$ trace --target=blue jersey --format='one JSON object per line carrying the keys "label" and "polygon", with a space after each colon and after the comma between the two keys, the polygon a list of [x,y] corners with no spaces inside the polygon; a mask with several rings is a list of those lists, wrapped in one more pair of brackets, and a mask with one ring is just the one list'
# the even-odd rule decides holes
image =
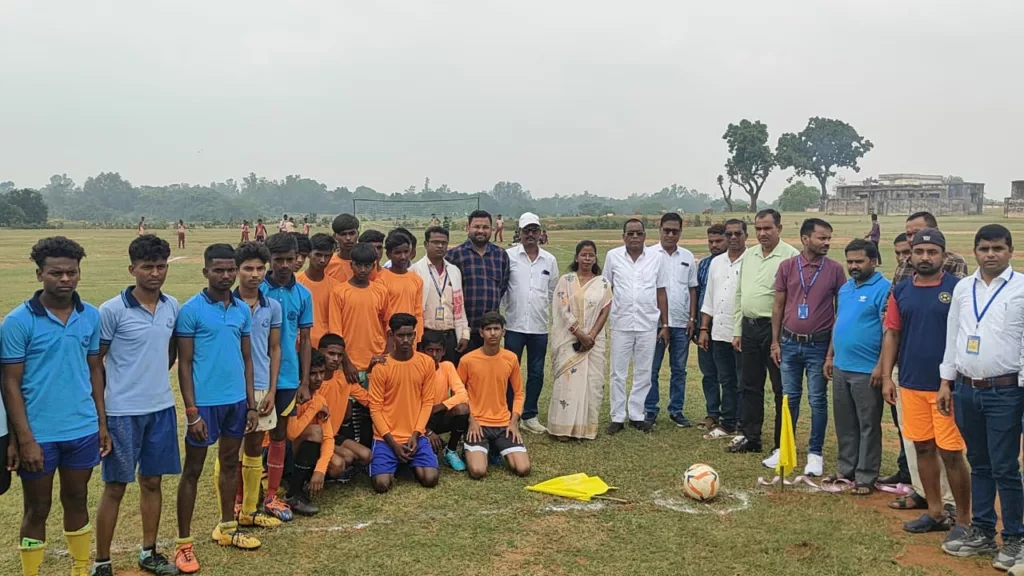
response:
{"label": "blue jersey", "polygon": [[313,307],[312,296],[309,290],[297,282],[293,274],[290,282],[284,285],[278,285],[273,280],[269,272],[260,286],[260,291],[268,298],[275,300],[280,304],[282,320],[281,329],[281,362],[277,385],[278,389],[286,390],[299,388],[300,368],[297,346],[299,330],[313,327]]}
{"label": "blue jersey", "polygon": [[65,324],[42,305],[39,291],[29,300],[11,312],[5,319],[0,337],[0,361],[4,364],[24,364],[21,386],[29,426],[37,442],[59,442],[77,439],[98,432],[98,416],[93,398],[88,356],[98,355],[100,343],[100,313],[94,306],[81,301],[77,293],[73,295],[74,308]]}
{"label": "blue jersey", "polygon": [[233,404],[246,399],[246,387],[242,347],[242,338],[251,336],[251,316],[248,306],[241,300],[233,296],[229,305],[210,299],[205,288],[186,302],[179,311],[175,333],[178,338],[188,338],[194,340],[192,373],[196,406],[215,406]]}
{"label": "blue jersey", "polygon": [[[260,292],[256,305],[250,308],[252,316],[252,330],[250,338],[252,360],[254,372],[254,390],[268,390],[270,385],[270,375],[269,337],[272,329],[280,329],[282,324],[282,314],[280,304],[275,300],[267,298]],[[235,297],[244,301],[236,288]]]}
{"label": "blue jersey", "polygon": [[127,416],[148,414],[174,406],[174,397],[170,385],[168,352],[179,307],[177,299],[161,293],[154,313],[149,311],[133,295],[134,286],[129,286],[118,295],[104,303],[100,308],[101,330],[101,344],[106,345],[105,368],[106,375],[105,400],[106,415]]}
{"label": "blue jersey", "polygon": [[939,367],[943,359],[946,340],[946,325],[953,291],[959,279],[949,273],[943,273],[938,284],[930,286],[920,286],[913,284],[913,277],[905,279],[894,288],[887,312],[886,327],[901,330],[899,357],[899,386],[921,391],[938,391],[940,382]]}

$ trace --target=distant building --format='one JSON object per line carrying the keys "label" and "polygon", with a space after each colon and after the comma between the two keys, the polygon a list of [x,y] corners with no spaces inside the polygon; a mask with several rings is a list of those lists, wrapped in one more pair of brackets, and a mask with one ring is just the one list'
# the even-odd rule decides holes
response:
{"label": "distant building", "polygon": [[1019,217],[1024,216],[1024,180],[1018,180],[1011,183],[1011,196],[1004,199],[1004,217]]}
{"label": "distant building", "polygon": [[829,214],[854,214],[907,215],[920,211],[928,211],[938,216],[982,214],[984,201],[984,183],[965,182],[958,178],[935,175],[907,174],[882,174],[875,178],[869,178],[858,184],[836,186],[834,197],[828,199],[825,210]]}

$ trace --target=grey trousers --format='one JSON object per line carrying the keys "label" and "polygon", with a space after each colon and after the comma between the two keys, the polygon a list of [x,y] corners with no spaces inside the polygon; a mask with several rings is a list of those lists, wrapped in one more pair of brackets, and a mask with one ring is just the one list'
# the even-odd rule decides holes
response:
{"label": "grey trousers", "polygon": [[852,479],[859,484],[874,485],[879,475],[882,451],[882,436],[881,421],[884,404],[880,388],[870,386],[870,374],[848,372],[834,367],[833,374],[833,403],[834,423],[838,444],[837,474]]}

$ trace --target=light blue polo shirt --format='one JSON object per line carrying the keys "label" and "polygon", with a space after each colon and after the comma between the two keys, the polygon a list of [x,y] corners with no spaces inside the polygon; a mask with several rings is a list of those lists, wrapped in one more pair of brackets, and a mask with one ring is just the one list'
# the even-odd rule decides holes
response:
{"label": "light blue polo shirt", "polygon": [[133,295],[133,286],[129,286],[118,295],[105,302],[100,308],[101,329],[100,344],[108,346],[105,361],[106,378],[105,397],[106,414],[112,416],[129,416],[149,414],[174,406],[174,396],[170,386],[168,352],[179,307],[178,300],[161,292],[155,312],[151,313]]}
{"label": "light blue polo shirt", "polygon": [[[280,329],[282,324],[282,314],[280,304],[275,300],[265,297],[261,292],[255,308],[249,307],[252,314],[252,329],[250,337],[252,359],[254,370],[254,390],[268,390],[270,383],[270,371],[269,338],[271,329]],[[236,297],[244,302],[237,288],[234,293]]]}
{"label": "light blue polo shirt", "polygon": [[308,289],[297,282],[293,273],[290,283],[282,286],[274,283],[269,272],[260,286],[260,292],[267,297],[277,301],[281,305],[282,322],[280,339],[282,352],[280,369],[276,388],[283,390],[298,389],[300,381],[300,368],[298,350],[298,333],[300,329],[313,327],[313,307],[312,296]]}
{"label": "light blue polo shirt", "polygon": [[177,319],[175,333],[178,338],[191,338],[194,342],[193,365],[192,373],[196,406],[216,406],[233,404],[246,399],[246,386],[241,341],[251,333],[251,316],[248,306],[240,299],[233,297],[230,305],[213,301],[204,289],[181,306]]}
{"label": "light blue polo shirt", "polygon": [[77,293],[73,295],[74,307],[66,325],[44,307],[39,300],[42,291],[38,291],[31,299],[15,309],[6,317],[0,337],[0,361],[4,364],[25,364],[21,387],[30,428],[37,442],[61,442],[81,438],[98,432],[98,417],[93,397],[87,356],[98,355],[100,343],[100,315],[96,307],[81,301]]}
{"label": "light blue polo shirt", "polygon": [[891,283],[878,271],[860,286],[851,278],[840,289],[837,296],[838,309],[833,334],[834,366],[844,371],[857,373],[870,374],[877,363],[880,355],[883,331],[882,321]]}
{"label": "light blue polo shirt", "polygon": [[[7,416],[2,394],[0,394],[0,437],[5,436],[8,434]],[[4,323],[0,320],[0,343],[2,343],[2,324]]]}

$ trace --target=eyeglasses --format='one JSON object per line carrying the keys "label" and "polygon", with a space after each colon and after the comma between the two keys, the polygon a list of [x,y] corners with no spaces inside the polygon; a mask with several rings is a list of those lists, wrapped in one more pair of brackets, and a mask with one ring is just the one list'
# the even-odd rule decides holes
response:
{"label": "eyeglasses", "polygon": [[744,233],[740,231],[728,232],[728,231],[724,233],[724,236],[729,237],[740,237],[744,235]]}
{"label": "eyeglasses", "polygon": [[670,235],[679,235],[681,231],[680,229],[668,228],[662,228],[661,231],[663,234]]}
{"label": "eyeglasses", "polygon": [[641,237],[645,235],[645,231],[629,231],[624,233],[624,235],[628,237]]}

